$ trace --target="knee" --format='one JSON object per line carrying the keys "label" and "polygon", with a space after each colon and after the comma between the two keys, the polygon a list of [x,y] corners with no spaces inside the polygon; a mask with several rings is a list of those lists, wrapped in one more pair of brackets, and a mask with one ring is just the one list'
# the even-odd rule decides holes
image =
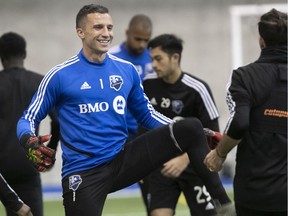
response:
{"label": "knee", "polygon": [[[200,150],[201,149],[205,149],[205,151],[208,149],[208,145],[201,145],[207,142],[206,137],[204,133],[202,124],[199,119],[195,118],[187,118],[178,122],[174,123],[173,128],[173,133],[178,145],[179,145],[182,150],[183,151],[187,151],[191,148]],[[203,147],[203,146],[207,146],[207,148]]]}
{"label": "knee", "polygon": [[203,135],[203,126],[199,119],[194,117],[189,117],[175,123],[174,126],[174,131],[175,133],[179,133],[183,135],[185,134],[186,136],[189,135],[196,137],[194,136],[199,136]]}
{"label": "knee", "polygon": [[199,144],[204,143],[206,139],[203,131],[203,127],[199,119],[195,118],[187,118],[178,122],[174,123],[173,128],[173,133],[176,140],[178,144],[183,151],[187,151],[187,149],[192,147],[196,148],[200,146]]}

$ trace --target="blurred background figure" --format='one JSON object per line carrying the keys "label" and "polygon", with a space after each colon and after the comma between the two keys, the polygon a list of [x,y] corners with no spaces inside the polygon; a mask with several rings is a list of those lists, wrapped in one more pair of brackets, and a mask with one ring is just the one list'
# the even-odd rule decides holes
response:
{"label": "blurred background figure", "polygon": [[[34,168],[31,162],[27,159],[25,151],[20,145],[19,141],[16,135],[16,125],[23,112],[28,106],[41,81],[43,76],[34,72],[25,69],[24,65],[24,61],[26,57],[26,40],[20,35],[13,32],[4,33],[0,38],[0,58],[4,69],[0,73],[0,131],[0,165],[0,172],[9,184],[27,205],[31,207],[32,212],[37,216],[43,216],[43,206],[41,180],[39,172]],[[57,119],[54,113],[50,112],[51,120],[51,128],[52,138],[48,145],[52,148],[56,149],[59,138],[59,127]],[[6,208],[7,216],[17,215],[8,208]]]}
{"label": "blurred background figure", "polygon": [[[126,39],[123,43],[113,46],[108,52],[118,57],[133,63],[136,67],[141,80],[149,73],[153,73],[149,51],[147,48],[147,45],[151,37],[152,33],[152,23],[149,17],[143,14],[138,14],[133,16],[130,21],[128,27],[126,31]],[[137,131],[137,123],[131,114],[127,118],[128,127],[129,139],[135,138]]]}

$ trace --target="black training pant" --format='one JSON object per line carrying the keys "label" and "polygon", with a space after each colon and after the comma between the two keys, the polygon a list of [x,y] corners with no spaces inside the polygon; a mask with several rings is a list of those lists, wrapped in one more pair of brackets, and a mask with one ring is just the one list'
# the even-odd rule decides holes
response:
{"label": "black training pant", "polygon": [[[191,118],[174,123],[173,128],[173,134],[171,135],[172,127],[167,125],[150,131],[138,137],[125,145],[122,151],[111,161],[102,165],[89,170],[74,173],[64,178],[62,182],[64,203],[66,216],[100,216],[108,193],[119,190],[139,181],[168,160],[178,155],[180,151],[176,144],[179,144],[180,148],[188,152],[191,163],[195,164],[195,170],[200,172],[198,174],[202,177],[207,188],[215,188],[221,185],[218,174],[209,172],[203,163],[205,155],[209,152],[202,126],[199,120],[195,118]],[[229,199],[223,187],[215,192],[210,192],[212,197],[217,197],[221,203],[229,202]],[[218,176],[218,181],[215,182],[209,179],[212,176]],[[71,182],[78,184],[72,190]],[[70,189],[69,186],[69,178],[70,180]]]}

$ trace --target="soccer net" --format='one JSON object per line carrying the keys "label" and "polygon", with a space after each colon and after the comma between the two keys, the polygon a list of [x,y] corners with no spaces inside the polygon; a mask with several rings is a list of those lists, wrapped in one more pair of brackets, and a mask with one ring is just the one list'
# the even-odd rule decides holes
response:
{"label": "soccer net", "polygon": [[257,59],[259,55],[260,51],[258,44],[258,31],[257,24],[261,15],[267,12],[273,8],[283,12],[287,12],[287,4],[282,4],[277,4],[245,5],[234,5],[230,7],[231,32],[231,37],[232,69],[235,69],[239,67]]}

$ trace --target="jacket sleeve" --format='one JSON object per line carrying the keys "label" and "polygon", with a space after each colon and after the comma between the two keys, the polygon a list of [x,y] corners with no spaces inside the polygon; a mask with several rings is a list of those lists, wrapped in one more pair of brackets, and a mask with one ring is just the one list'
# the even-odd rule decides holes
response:
{"label": "jacket sleeve", "polygon": [[19,141],[23,134],[36,134],[36,130],[41,122],[48,114],[54,106],[57,99],[57,89],[59,89],[59,81],[57,75],[53,74],[53,69],[45,75],[32,99],[30,104],[22,116],[19,120],[17,126],[17,134]]}
{"label": "jacket sleeve", "polygon": [[203,126],[204,127],[209,128],[215,131],[220,131],[219,126],[218,117],[219,119],[219,113],[215,102],[210,88],[207,83],[203,82],[203,90],[198,92],[198,96],[195,100],[195,105],[194,110],[196,107],[197,111],[197,116],[196,116],[201,122]]}
{"label": "jacket sleeve", "polygon": [[249,93],[241,75],[241,70],[238,69],[233,71],[230,82],[227,87],[227,93],[226,100],[230,114],[230,117],[224,131],[229,136],[234,139],[241,139],[249,127],[249,123],[251,104],[252,104]]}
{"label": "jacket sleeve", "polygon": [[18,196],[14,190],[10,187],[1,174],[0,175],[0,199],[5,207],[10,209],[15,212],[16,212],[22,207],[23,203],[23,202]]}

